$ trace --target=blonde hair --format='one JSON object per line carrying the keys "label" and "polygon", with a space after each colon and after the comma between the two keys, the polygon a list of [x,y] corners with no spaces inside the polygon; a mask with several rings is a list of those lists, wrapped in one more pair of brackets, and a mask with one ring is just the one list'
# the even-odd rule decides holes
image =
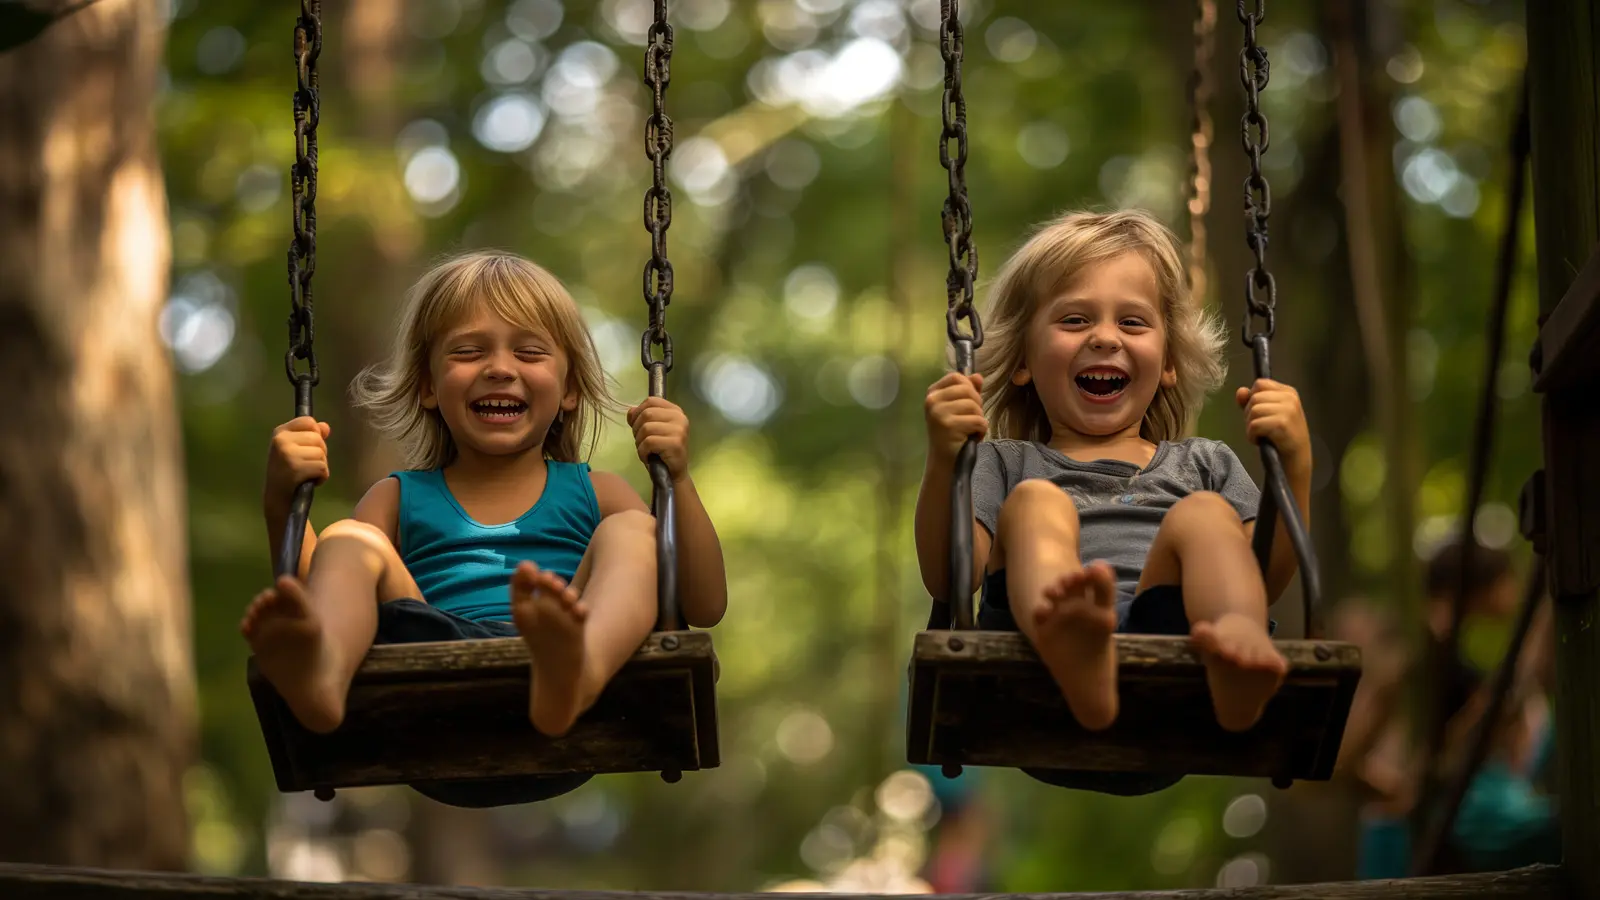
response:
{"label": "blonde hair", "polygon": [[481,305],[517,327],[548,332],[568,357],[568,382],[579,394],[576,409],[559,415],[545,436],[542,451],[548,459],[576,463],[593,451],[602,413],[620,408],[612,393],[590,334],[574,299],[555,275],[519,255],[495,250],[478,250],[446,258],[423,275],[406,296],[390,357],[361,371],[350,386],[354,405],[367,411],[375,429],[401,446],[406,465],[414,469],[435,469],[451,464],[457,456],[457,447],[440,412],[421,405],[421,389],[430,376],[429,356],[434,340]]}
{"label": "blonde hair", "polygon": [[1053,297],[1088,267],[1132,251],[1141,254],[1155,274],[1166,331],[1166,357],[1176,373],[1175,387],[1160,386],[1141,422],[1140,436],[1152,442],[1177,439],[1190,429],[1206,394],[1220,386],[1227,372],[1223,352],[1227,339],[1223,325],[1191,296],[1179,241],[1174,233],[1150,214],[1137,209],[1111,212],[1072,212],[1045,223],[1003,264],[989,290],[987,309],[983,315],[984,341],[977,354],[976,369],[984,375],[983,398],[993,437],[1048,442],[1052,428],[1033,383],[1017,386],[1010,379],[1024,362],[1026,328],[1041,304]]}

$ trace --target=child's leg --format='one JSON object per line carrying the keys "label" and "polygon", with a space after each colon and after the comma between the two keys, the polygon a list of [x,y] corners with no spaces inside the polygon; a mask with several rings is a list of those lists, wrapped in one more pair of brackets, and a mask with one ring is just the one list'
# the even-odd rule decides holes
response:
{"label": "child's leg", "polygon": [[1267,601],[1265,587],[1245,528],[1234,508],[1217,493],[1199,492],[1181,499],[1166,515],[1149,552],[1139,589],[1157,585],[1181,585],[1192,637],[1204,660],[1218,721],[1224,728],[1236,731],[1246,730],[1258,720],[1268,700],[1276,693],[1287,671],[1287,662],[1274,646],[1267,631]]}
{"label": "child's leg", "polygon": [[640,647],[655,623],[657,612],[655,519],[642,511],[617,513],[605,518],[595,532],[570,586],[554,575],[525,562],[514,574],[511,588],[513,618],[530,651],[533,672],[529,719],[539,731],[555,737],[565,733],[582,713],[592,705],[610,679]]}
{"label": "child's leg", "polygon": [[388,537],[376,526],[355,520],[342,520],[327,527],[320,535],[305,584],[290,576],[279,577],[273,587],[257,595],[245,613],[240,629],[252,647],[258,667],[304,726],[319,734],[333,731],[342,721],[350,682],[375,637],[378,603],[404,597],[421,598],[421,594]]}
{"label": "child's leg", "polygon": [[1019,629],[1031,642],[1063,692],[1073,714],[1083,726],[1094,731],[1108,727],[1117,716],[1116,659],[1113,638],[1117,622],[1115,582],[1110,568],[1102,563],[1085,569],[1078,558],[1079,520],[1072,499],[1056,485],[1044,480],[1027,480],[1018,485],[1007,497],[1001,509],[989,565],[993,570],[1005,569],[1009,604]]}

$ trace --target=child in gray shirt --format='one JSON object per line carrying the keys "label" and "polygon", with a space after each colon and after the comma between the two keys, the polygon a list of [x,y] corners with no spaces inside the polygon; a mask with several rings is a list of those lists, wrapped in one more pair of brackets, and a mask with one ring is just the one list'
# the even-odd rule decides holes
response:
{"label": "child in gray shirt", "polygon": [[[1259,494],[1233,450],[1220,442],[1185,436],[1204,396],[1223,382],[1224,331],[1189,295],[1179,242],[1169,229],[1143,211],[1067,214],[1045,225],[1003,265],[991,289],[976,374],[948,373],[929,389],[925,403],[930,450],[917,505],[916,540],[924,584],[934,596],[947,596],[951,482],[957,453],[971,435],[993,438],[980,444],[973,479],[974,584],[983,587],[981,627],[1020,630],[1035,647],[1080,724],[1093,731],[1109,727],[1117,718],[1115,632],[1189,635],[1204,663],[1218,723],[1234,732],[1251,728],[1282,683],[1288,665],[1271,641],[1267,611],[1295,573],[1294,551],[1280,530],[1264,575],[1250,546]],[[1286,385],[1262,378],[1235,393],[1250,441],[1269,440],[1277,447],[1301,516],[1309,522],[1311,444],[1297,393]],[[1048,782],[1115,793],[1142,793],[1172,784],[1176,777],[1032,772]]]}

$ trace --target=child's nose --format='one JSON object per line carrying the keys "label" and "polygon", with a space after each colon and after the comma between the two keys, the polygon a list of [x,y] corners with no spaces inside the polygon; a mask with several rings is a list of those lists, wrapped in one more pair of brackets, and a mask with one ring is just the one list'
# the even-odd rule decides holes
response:
{"label": "child's nose", "polygon": [[506,354],[496,353],[489,356],[487,360],[484,372],[484,376],[495,379],[506,379],[514,376],[514,371]]}

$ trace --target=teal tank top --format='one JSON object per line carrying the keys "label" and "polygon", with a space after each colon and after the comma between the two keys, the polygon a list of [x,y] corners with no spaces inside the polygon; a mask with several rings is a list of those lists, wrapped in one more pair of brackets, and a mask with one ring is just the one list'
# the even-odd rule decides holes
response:
{"label": "teal tank top", "polygon": [[400,481],[399,553],[429,605],[469,620],[510,621],[508,585],[515,568],[525,559],[570,581],[601,519],[587,464],[547,461],[547,483],[535,506],[513,521],[492,527],[474,521],[450,492],[441,470],[401,471],[390,473]]}

